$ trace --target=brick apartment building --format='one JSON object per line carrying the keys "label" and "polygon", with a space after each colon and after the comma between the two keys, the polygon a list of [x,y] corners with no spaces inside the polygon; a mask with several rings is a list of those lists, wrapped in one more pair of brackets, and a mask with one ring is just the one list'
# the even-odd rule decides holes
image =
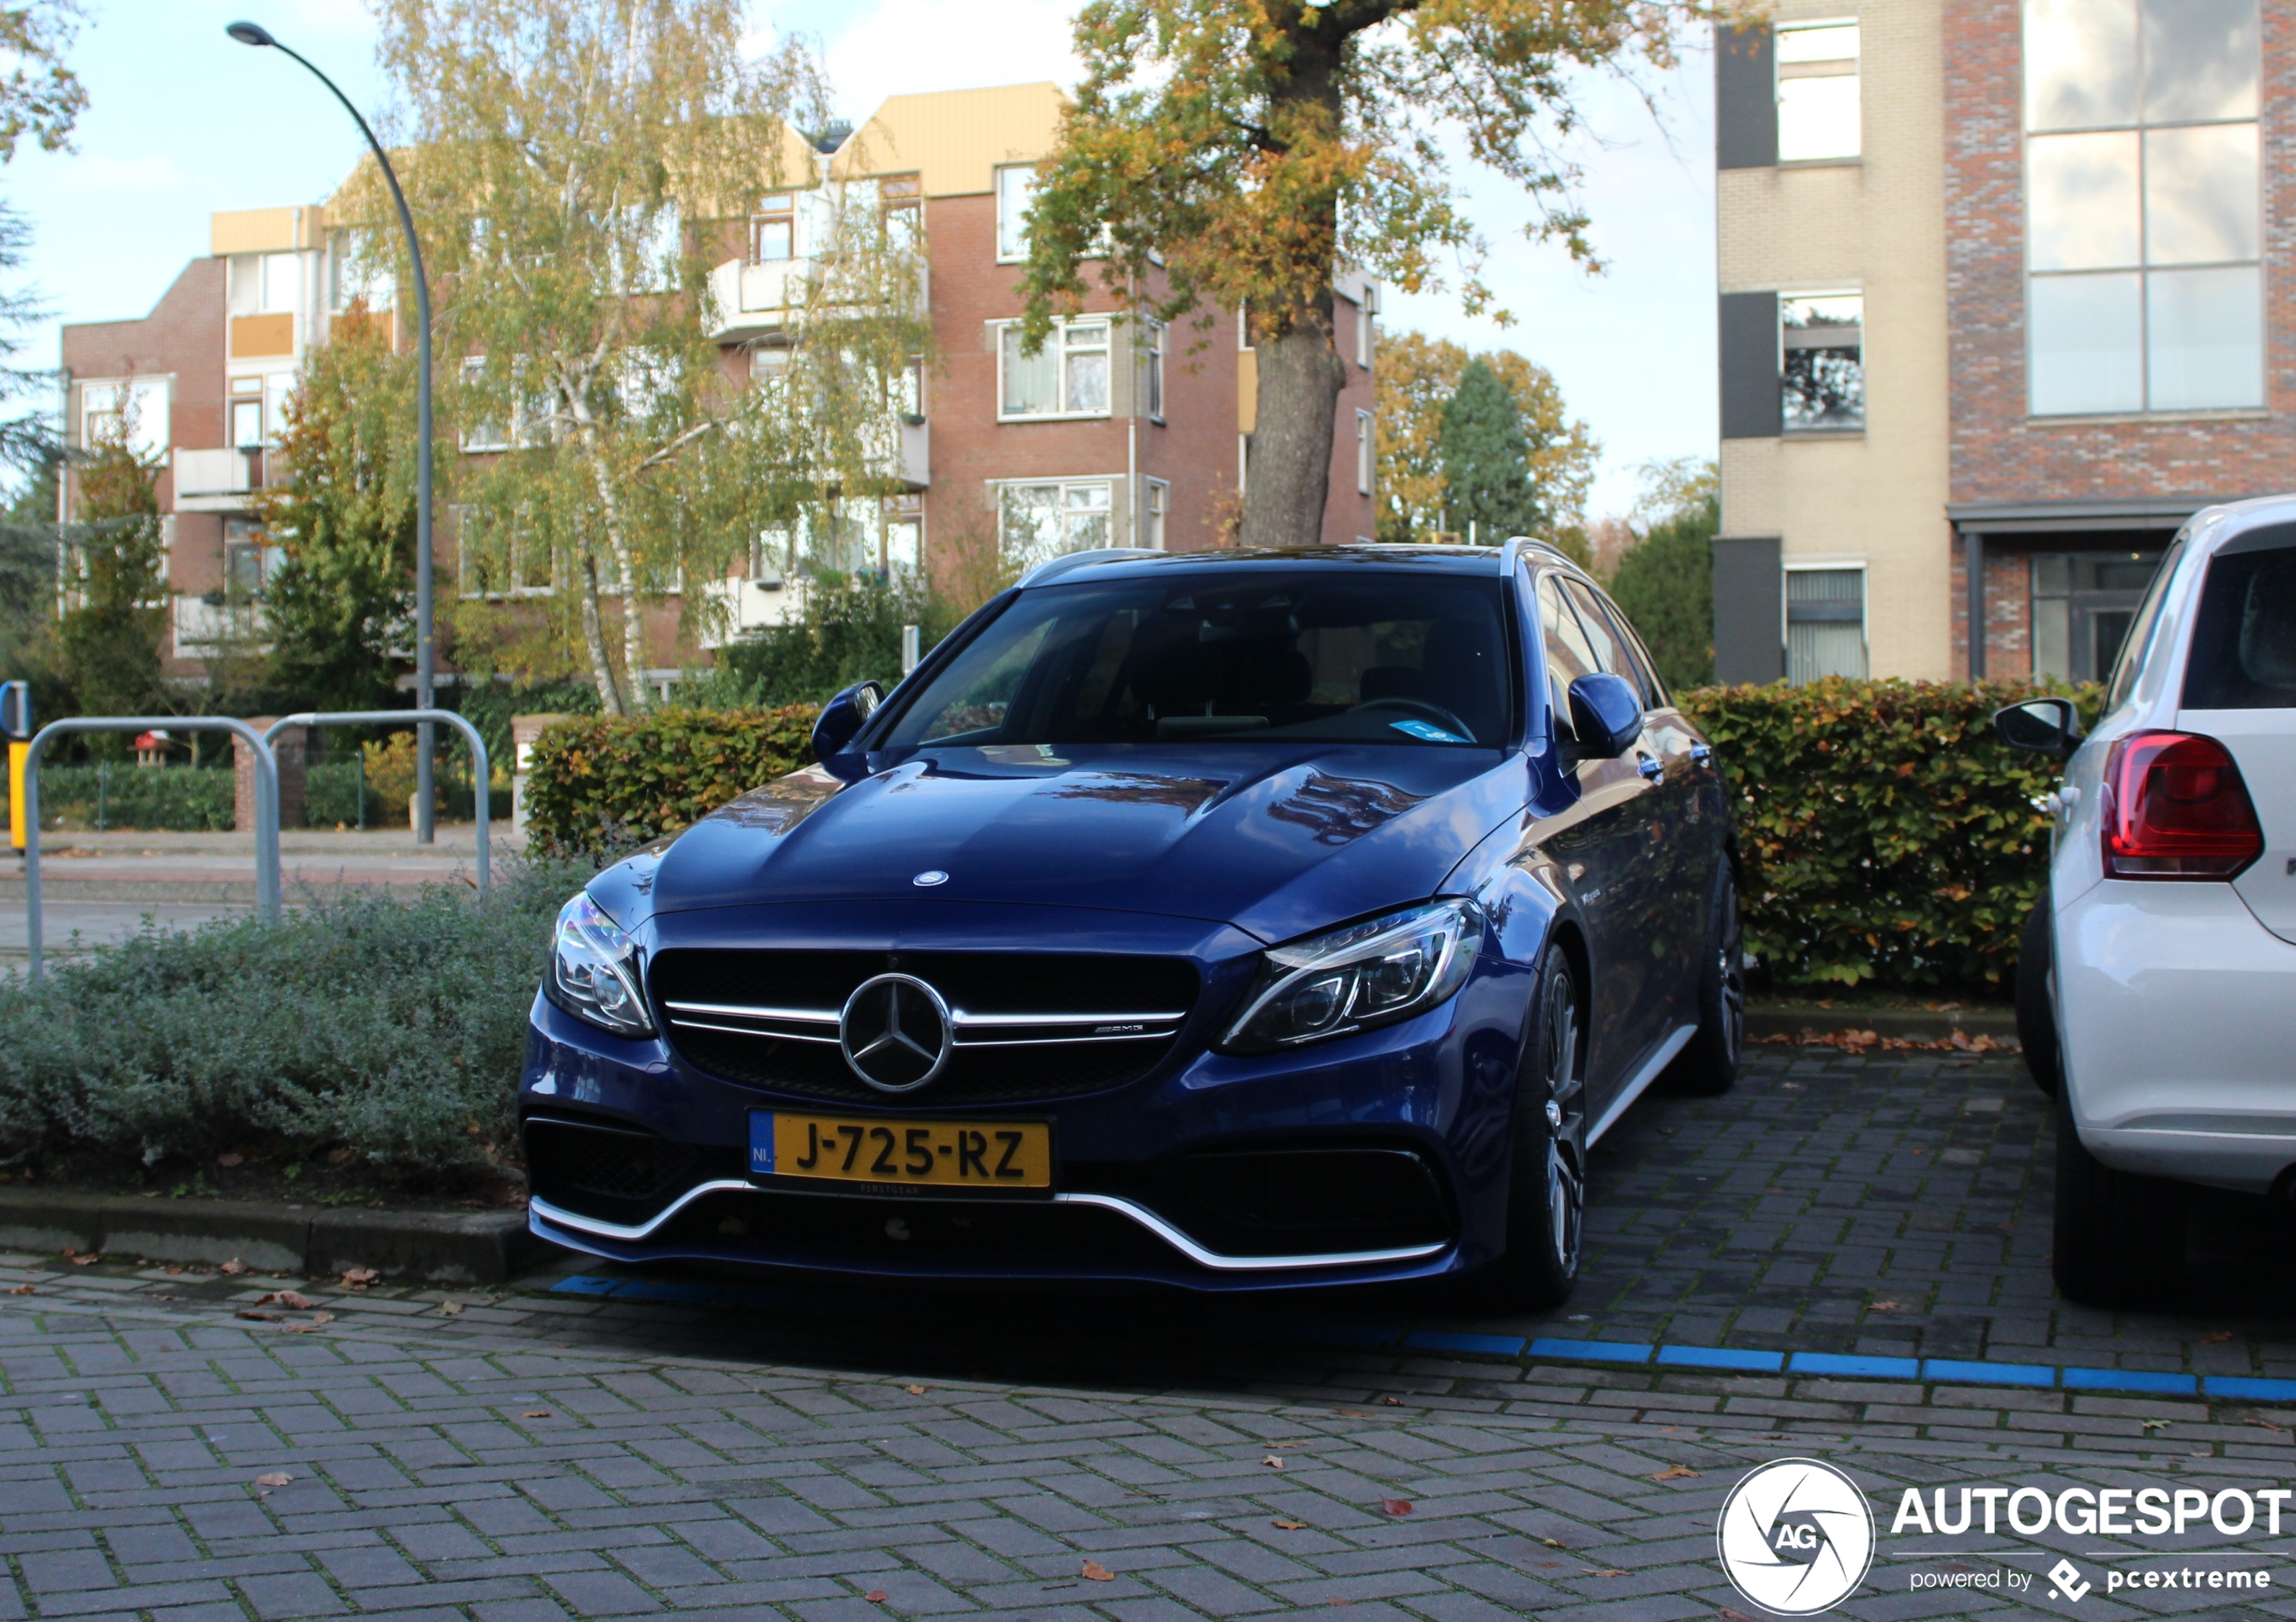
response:
{"label": "brick apartment building", "polygon": [[2143,585],[2180,523],[2200,505],[2296,487],[2296,4],[2253,0],[1781,0],[1766,24],[1721,34],[1717,50],[1722,524],[1715,552],[1717,674],[1730,682],[1824,675],[2096,677],[2109,668]]}
{"label": "brick apartment building", "polygon": [[[1257,375],[1236,311],[1215,312],[1209,330],[1111,319],[1122,300],[1098,288],[1037,357],[1018,346],[1024,217],[1038,165],[1054,148],[1063,98],[1051,83],[891,98],[833,151],[806,156],[814,181],[874,180],[887,199],[913,196],[923,213],[929,311],[939,363],[924,373],[895,453],[907,493],[849,515],[840,561],[855,568],[917,568],[946,584],[960,572],[960,552],[997,538],[1028,554],[1120,543],[1185,551],[1213,545],[1247,475]],[[391,289],[354,282],[348,238],[316,204],[214,215],[209,256],[191,261],[147,317],[64,327],[70,441],[84,445],[122,410],[133,411],[136,445],[163,462],[157,494],[168,524],[169,674],[196,680],[233,611],[259,584],[271,555],[250,506],[302,360],[356,299],[385,309]],[[811,214],[804,185],[759,196],[739,254],[711,269],[707,316],[732,378],[758,378],[788,340],[787,279],[805,273]],[[1336,543],[1374,534],[1371,410],[1377,288],[1350,278],[1339,288],[1339,335],[1350,365],[1338,415],[1323,537]],[[792,536],[764,534],[733,578],[701,588],[722,595],[736,629],[780,621],[798,595],[783,584]],[[453,515],[442,504],[436,539],[441,592],[458,589]],[[679,604],[671,603],[651,646],[674,646]]]}

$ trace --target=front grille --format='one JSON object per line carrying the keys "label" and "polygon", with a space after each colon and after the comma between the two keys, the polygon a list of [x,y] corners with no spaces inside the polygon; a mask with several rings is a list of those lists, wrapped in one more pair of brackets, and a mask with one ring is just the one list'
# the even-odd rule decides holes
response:
{"label": "front grille", "polygon": [[[927,1108],[1049,1099],[1100,1091],[1140,1080],[1166,1056],[1199,992],[1196,967],[1184,958],[1077,954],[675,949],[657,956],[649,976],[669,1039],[682,1057],[701,1070],[751,1087],[828,1101]],[[854,990],[871,976],[890,972],[913,976],[936,988],[956,1019],[956,1043],[942,1073],[915,1093],[889,1095],[869,1086],[849,1068],[837,1043],[838,1016]]]}
{"label": "front grille", "polygon": [[763,1190],[719,1192],[696,1200],[650,1239],[650,1244],[767,1263],[1025,1273],[1038,1269],[1170,1272],[1182,1259],[1129,1219],[1104,1209],[1040,1201],[945,1202],[822,1196]]}
{"label": "front grille", "polygon": [[563,1209],[603,1221],[633,1225],[643,1221],[695,1183],[714,1177],[739,1176],[744,1169],[739,1150],[704,1148],[673,1143],[650,1132],[593,1121],[535,1116],[523,1125],[524,1153],[532,1193]]}

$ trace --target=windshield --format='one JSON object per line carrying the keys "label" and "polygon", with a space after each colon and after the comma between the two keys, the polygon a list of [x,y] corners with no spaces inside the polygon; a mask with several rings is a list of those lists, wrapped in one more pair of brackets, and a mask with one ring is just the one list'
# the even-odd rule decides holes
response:
{"label": "windshield", "polygon": [[1222,570],[1219,574],[1030,590],[983,631],[904,710],[888,746],[1327,740],[1418,747],[1501,744],[1513,719],[1499,580],[1363,571],[1330,575]]}

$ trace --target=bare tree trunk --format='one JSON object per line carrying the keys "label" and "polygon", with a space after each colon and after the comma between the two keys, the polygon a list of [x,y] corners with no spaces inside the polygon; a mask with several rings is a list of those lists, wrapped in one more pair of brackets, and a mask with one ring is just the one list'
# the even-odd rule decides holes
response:
{"label": "bare tree trunk", "polygon": [[579,583],[585,649],[590,662],[592,675],[604,712],[619,716],[627,711],[615,680],[605,641],[600,608],[600,594],[595,556],[585,546],[579,562],[581,578]]}
{"label": "bare tree trunk", "polygon": [[1320,544],[1331,476],[1337,401],[1346,379],[1345,364],[1333,342],[1331,297],[1327,290],[1311,306],[1294,312],[1284,336],[1262,339],[1257,347],[1257,401],[1256,428],[1248,439],[1245,497],[1237,544],[1247,548],[1294,548]]}
{"label": "bare tree trunk", "polygon": [[622,640],[628,708],[633,711],[645,707],[646,696],[644,680],[645,652],[642,606],[639,599],[637,572],[611,473],[595,424],[581,399],[569,392],[599,498],[601,524],[616,562],[625,607]]}

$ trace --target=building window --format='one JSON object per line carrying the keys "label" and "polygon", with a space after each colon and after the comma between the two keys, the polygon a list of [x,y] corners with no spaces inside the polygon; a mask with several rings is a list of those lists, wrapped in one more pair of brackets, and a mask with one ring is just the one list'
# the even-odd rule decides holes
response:
{"label": "building window", "polygon": [[1150,321],[1145,324],[1145,359],[1143,381],[1145,398],[1145,414],[1151,419],[1160,422],[1164,420],[1165,344],[1164,327],[1162,323]]}
{"label": "building window", "polygon": [[1780,295],[1778,305],[1780,329],[1783,429],[1786,431],[1858,431],[1866,426],[1862,349],[1862,297],[1856,294]]}
{"label": "building window", "polygon": [[1001,533],[1009,554],[1026,565],[1067,552],[1108,547],[1111,543],[1111,480],[1093,480],[1003,484],[997,486]]}
{"label": "building window", "polygon": [[2111,672],[2162,554],[2156,551],[2092,553],[2036,553],[2030,561],[2032,673],[2037,677],[2094,682]]}
{"label": "building window", "polygon": [[457,506],[448,509],[457,542],[457,582],[460,595],[466,599],[547,596],[555,589],[554,559],[549,546],[532,543],[520,528],[488,520],[479,508]]}
{"label": "building window", "polygon": [[750,260],[754,263],[777,262],[794,258],[795,250],[795,212],[794,194],[787,193],[771,194],[761,200],[750,223]]}
{"label": "building window", "polygon": [[82,384],[80,391],[80,444],[90,448],[122,439],[139,458],[150,462],[171,448],[169,382],[162,377]]}
{"label": "building window", "polygon": [[1368,300],[1356,306],[1357,360],[1360,366],[1368,369],[1373,365],[1374,349],[1374,313]]}
{"label": "building window", "polygon": [[364,229],[346,229],[332,231],[328,267],[331,310],[340,314],[361,301],[370,312],[392,308],[396,285],[394,268],[377,242],[374,232]]}
{"label": "building window", "polygon": [[2028,0],[2025,8],[2026,193],[2028,285],[2029,409],[2034,415],[2260,407],[2263,402],[2259,125],[2260,26],[2254,0]]}
{"label": "building window", "polygon": [[242,450],[258,449],[263,443],[262,378],[259,377],[234,377],[229,382],[230,396],[231,447]]}
{"label": "building window", "polygon": [[1165,481],[1150,477],[1144,483],[1143,525],[1140,544],[1154,550],[1167,550],[1167,519],[1170,503],[1170,485]]}
{"label": "building window", "polygon": [[1374,417],[1371,411],[1358,409],[1356,412],[1356,476],[1359,493],[1368,495],[1372,494],[1374,476]]}
{"label": "building window", "polygon": [[751,386],[769,395],[780,386],[786,377],[790,361],[790,350],[757,344],[749,348],[749,376]]}
{"label": "building window", "polygon": [[225,519],[224,570],[227,600],[235,605],[251,602],[261,594],[281,556],[279,547],[268,543],[263,527],[255,521],[240,518]]}
{"label": "building window", "polygon": [[1865,625],[1865,571],[1861,568],[1796,569],[1789,565],[1784,574],[1787,644],[1787,679],[1797,685],[1831,675],[1862,679],[1868,674]]}
{"label": "building window", "polygon": [[996,170],[996,205],[997,258],[1000,262],[1023,261],[1028,256],[1027,214],[1034,195],[1038,173],[1033,165],[1013,165]]}
{"label": "building window", "polygon": [[1109,323],[1106,319],[1060,323],[1035,355],[1025,354],[1021,327],[1016,323],[1002,326],[1000,417],[1006,420],[1047,417],[1107,416],[1110,410],[1109,369]]}
{"label": "building window", "polygon": [[1859,29],[1853,21],[1779,26],[1775,37],[1778,161],[1784,162],[1849,159],[1861,153],[1858,76]]}

